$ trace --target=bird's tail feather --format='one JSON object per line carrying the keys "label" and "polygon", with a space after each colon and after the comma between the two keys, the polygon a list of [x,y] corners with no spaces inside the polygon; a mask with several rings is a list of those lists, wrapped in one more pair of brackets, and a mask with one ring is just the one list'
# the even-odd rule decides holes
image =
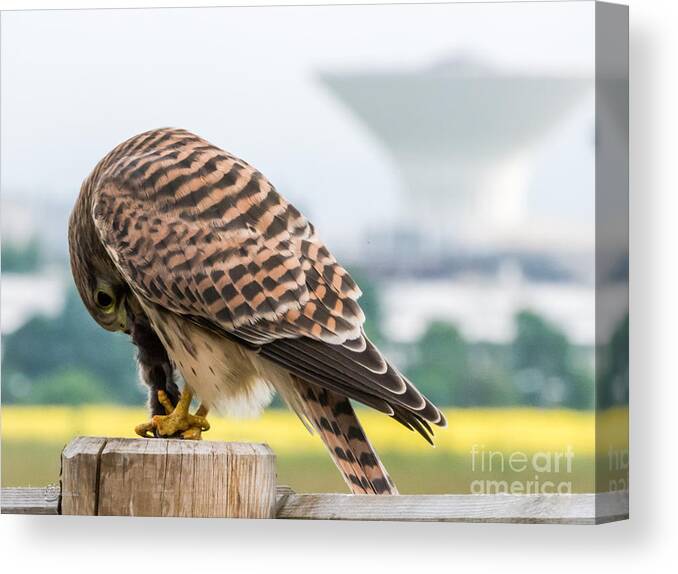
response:
{"label": "bird's tail feather", "polygon": [[350,402],[346,397],[308,383],[295,377],[295,382],[300,400],[298,404],[303,410],[302,415],[307,419],[320,435],[332,458],[351,490],[355,494],[398,494],[397,489],[367,438]]}

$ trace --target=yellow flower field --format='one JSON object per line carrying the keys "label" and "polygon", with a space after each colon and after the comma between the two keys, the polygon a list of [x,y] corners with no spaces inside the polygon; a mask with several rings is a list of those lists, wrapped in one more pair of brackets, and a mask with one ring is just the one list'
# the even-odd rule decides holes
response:
{"label": "yellow flower field", "polygon": [[[519,449],[528,452],[559,449],[569,445],[580,455],[594,454],[595,419],[592,411],[547,410],[524,408],[504,409],[449,409],[445,412],[449,423],[446,429],[436,429],[436,449],[459,453],[468,452],[473,445],[483,445],[486,449],[505,450]],[[103,405],[82,407],[24,406],[2,407],[2,440],[68,441],[76,435],[133,436],[134,425],[147,420],[145,409]],[[219,440],[265,442],[278,452],[302,452],[323,451],[320,442],[308,433],[294,414],[285,410],[269,410],[257,419],[224,419],[217,416],[209,418],[213,428],[204,435],[205,440]],[[370,438],[380,450],[419,453],[428,448],[419,436],[405,429],[387,417],[373,411],[360,411],[360,418]],[[622,408],[599,415],[611,419],[616,430],[626,423],[626,413]]]}
{"label": "yellow flower field", "polygon": [[[449,409],[445,412],[449,425],[444,429],[436,429],[436,447],[432,448],[420,437],[387,417],[373,411],[361,410],[359,415],[367,433],[403,492],[467,492],[474,475],[471,465],[471,450],[508,453],[516,451],[527,453],[573,451],[576,455],[575,470],[572,474],[574,491],[590,491],[593,487],[593,467],[596,426],[600,437],[605,433],[605,448],[626,449],[627,409],[613,409],[599,414],[598,426],[593,411],[552,410],[524,408],[502,409]],[[2,443],[3,461],[2,476],[4,485],[39,485],[58,479],[59,451],[74,436],[81,435],[133,437],[133,427],[147,418],[145,409],[103,405],[79,407],[34,406],[2,407]],[[268,410],[259,419],[239,420],[210,417],[212,428],[203,437],[208,440],[267,442],[278,455],[279,480],[302,491],[341,491],[345,488],[318,438],[309,434],[293,413],[285,410]]]}

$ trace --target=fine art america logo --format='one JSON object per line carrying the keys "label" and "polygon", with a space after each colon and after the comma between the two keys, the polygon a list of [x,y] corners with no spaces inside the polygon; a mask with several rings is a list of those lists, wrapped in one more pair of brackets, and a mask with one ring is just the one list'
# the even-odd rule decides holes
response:
{"label": "fine art america logo", "polygon": [[[560,451],[542,451],[528,454],[522,451],[505,452],[484,449],[484,445],[474,444],[470,452],[472,473],[479,478],[472,481],[470,485],[471,494],[572,494],[572,477],[575,455],[571,445]],[[497,475],[510,478],[498,480]]]}

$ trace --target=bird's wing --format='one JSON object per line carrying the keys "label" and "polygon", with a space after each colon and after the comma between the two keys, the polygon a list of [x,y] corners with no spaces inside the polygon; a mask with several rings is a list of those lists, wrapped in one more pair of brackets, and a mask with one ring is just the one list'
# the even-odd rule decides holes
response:
{"label": "bird's wing", "polygon": [[295,234],[307,233],[305,219],[279,196],[262,175],[245,163],[225,155],[205,152],[196,159],[181,161],[164,159],[161,151],[143,170],[132,164],[130,168],[118,168],[102,179],[97,187],[92,208],[95,225],[101,240],[121,272],[138,293],[146,299],[175,312],[209,318],[228,330],[264,318],[275,320],[291,310],[299,310],[310,298],[295,241]]}
{"label": "bird's wing", "polygon": [[408,428],[418,432],[430,443],[432,433],[429,423],[445,427],[446,422],[443,413],[417,390],[411,382],[382,356],[380,352],[362,332],[357,338],[341,344],[334,344],[310,337],[279,337],[266,339],[267,321],[258,324],[237,329],[230,335],[236,337],[242,342],[249,343],[262,356],[284,367],[299,378],[339,394],[350,397],[391,416]]}
{"label": "bird's wing", "polygon": [[361,290],[318,238],[311,224],[273,188],[266,178],[247,163],[186,132],[176,131],[165,147],[149,150],[142,147],[133,157],[124,157],[108,168],[97,183],[91,210],[99,236],[113,261],[136,293],[149,301],[233,337],[303,379],[386,412],[428,438],[428,423],[444,425],[444,415],[390,364],[363,334],[364,315],[357,302]]}

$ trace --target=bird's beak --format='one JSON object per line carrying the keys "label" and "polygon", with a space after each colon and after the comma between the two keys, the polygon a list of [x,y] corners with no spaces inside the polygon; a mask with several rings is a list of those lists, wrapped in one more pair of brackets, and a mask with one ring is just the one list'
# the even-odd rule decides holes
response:
{"label": "bird's beak", "polygon": [[121,331],[125,332],[128,328],[128,317],[126,304],[123,298],[118,306],[116,311],[116,315],[117,323]]}

